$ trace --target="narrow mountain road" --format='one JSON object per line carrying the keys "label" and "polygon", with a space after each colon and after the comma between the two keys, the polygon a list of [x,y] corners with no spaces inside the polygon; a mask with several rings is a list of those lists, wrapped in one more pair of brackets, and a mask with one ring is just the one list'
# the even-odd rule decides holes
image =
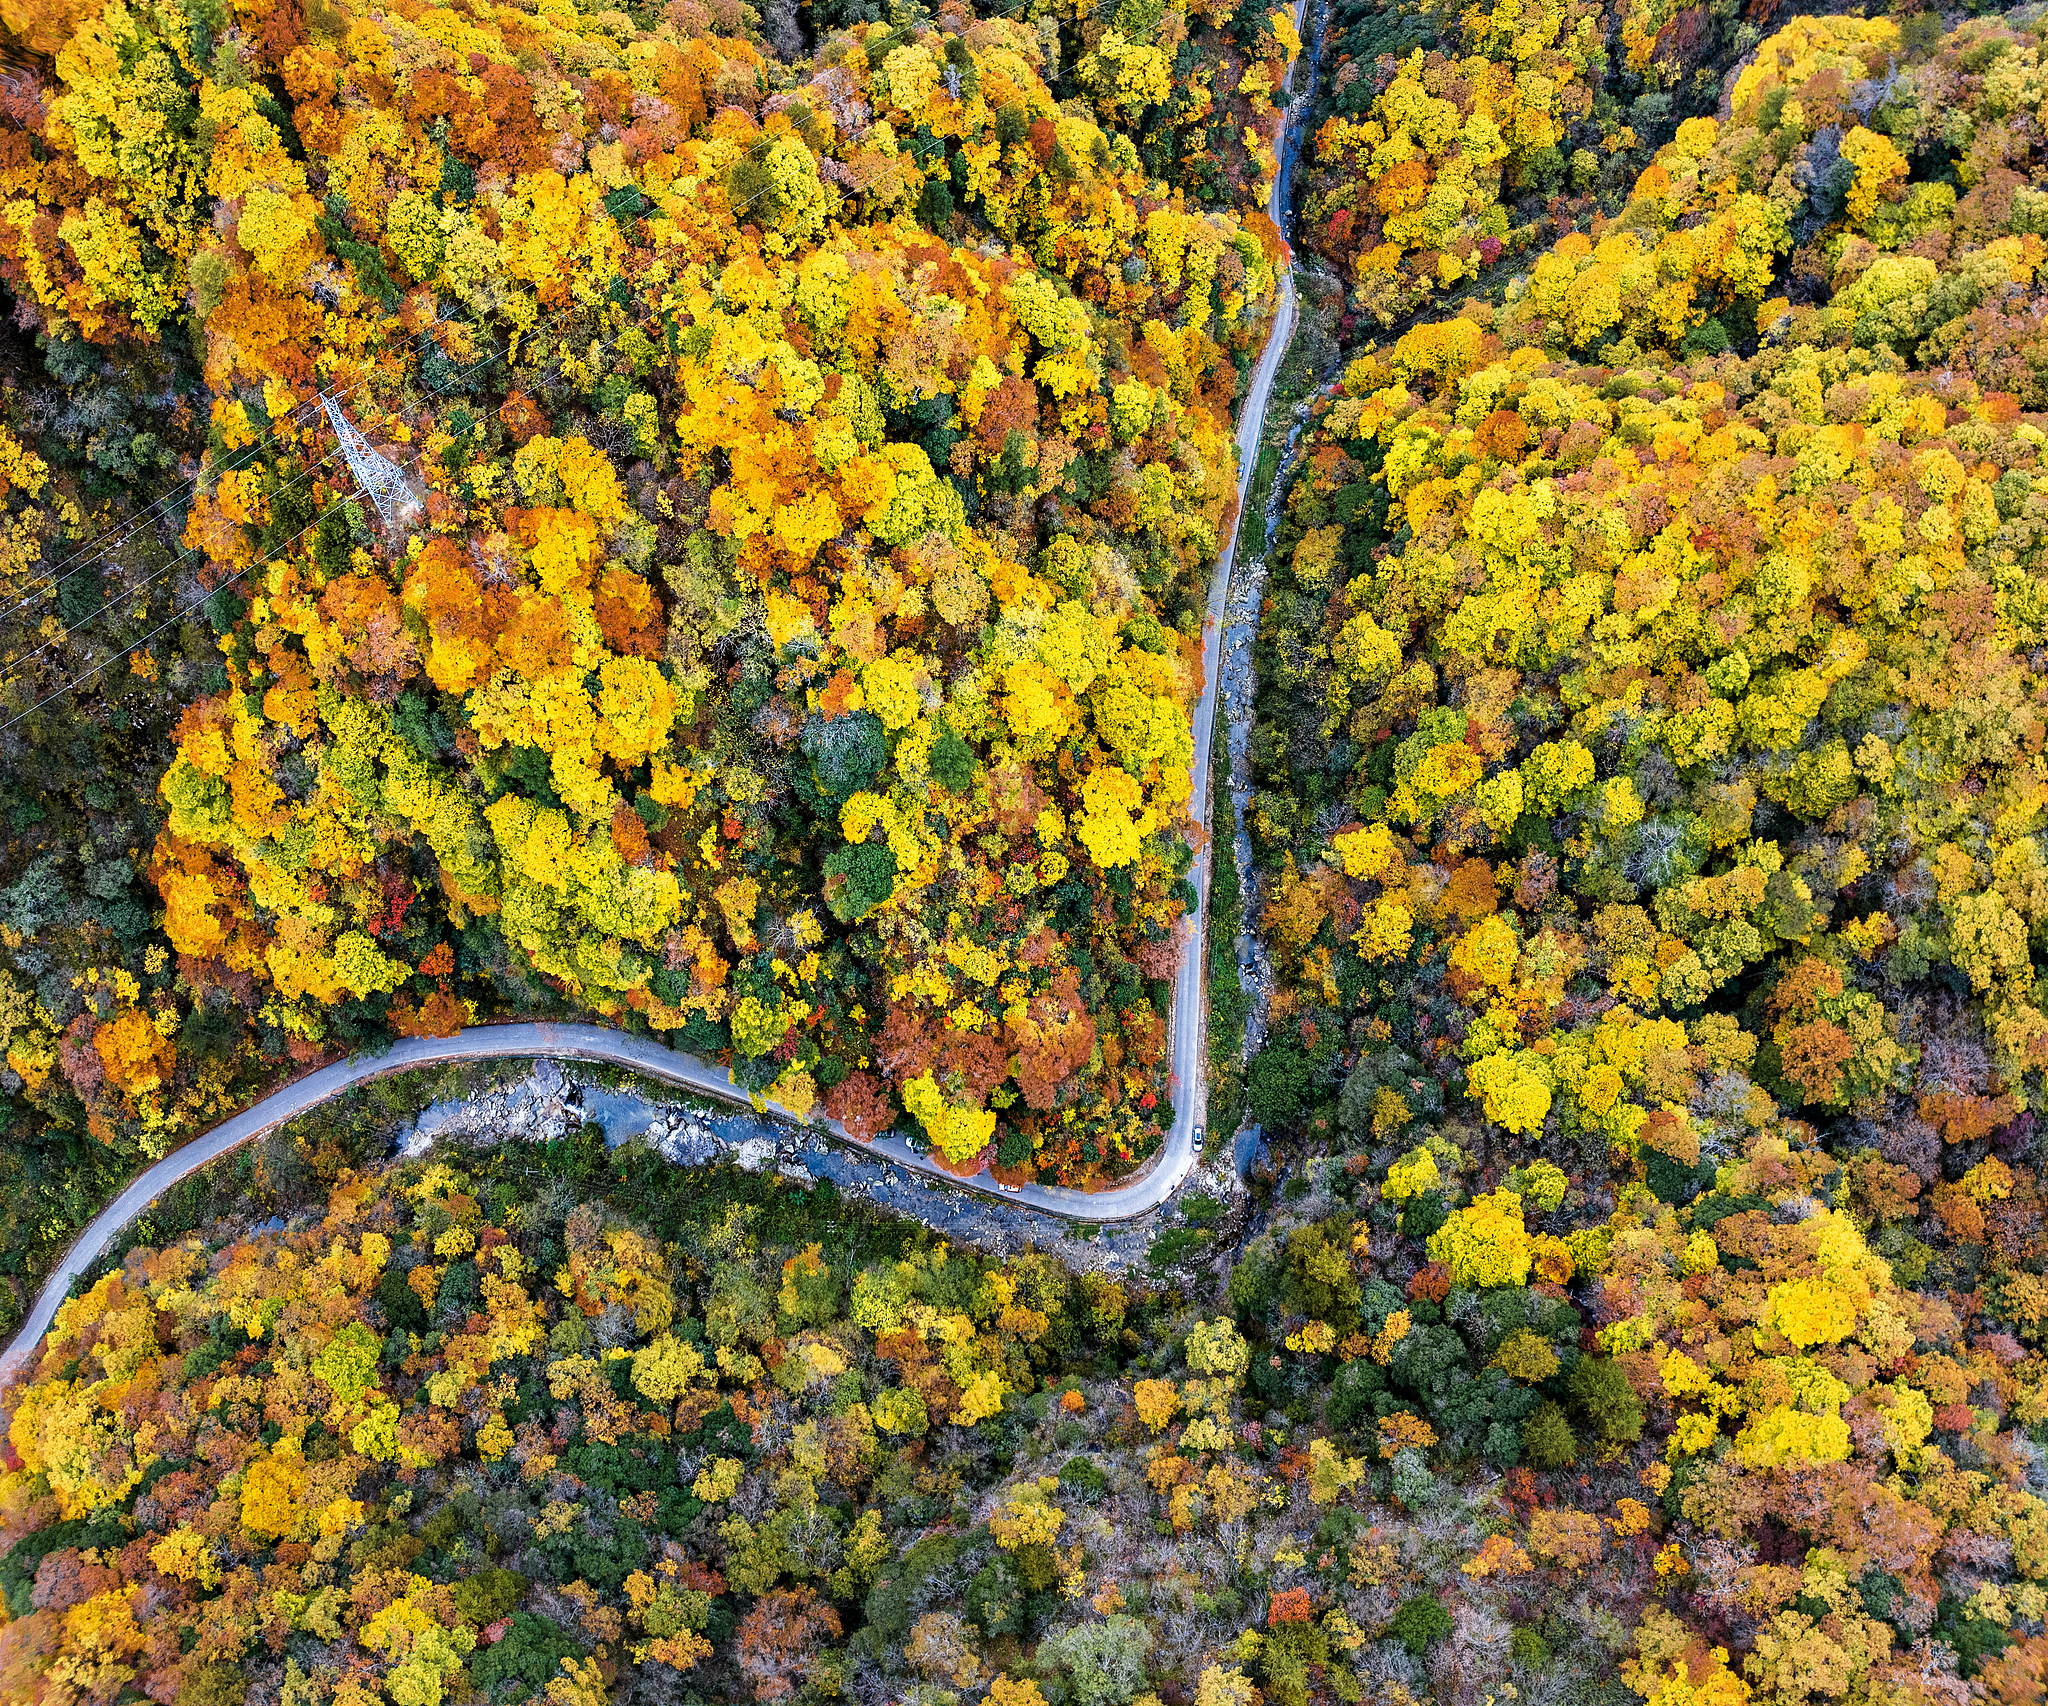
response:
{"label": "narrow mountain road", "polygon": [[[1279,272],[1275,320],[1246,396],[1236,437],[1240,461],[1237,527],[1213,570],[1205,625],[1203,691],[1194,711],[1189,812],[1202,831],[1191,874],[1198,892],[1197,908],[1182,921],[1180,962],[1173,992],[1171,1038],[1176,1116],[1159,1153],[1141,1176],[1098,1192],[1034,1185],[1006,1189],[987,1177],[960,1180],[894,1137],[858,1145],[837,1122],[822,1122],[825,1130],[858,1151],[1012,1204],[1086,1224],[1132,1220],[1164,1203],[1191,1173],[1201,1149],[1208,1034],[1203,988],[1212,854],[1211,752],[1222,676],[1221,640],[1226,602],[1270,395],[1294,329],[1297,302],[1290,267]],[[359,1084],[416,1068],[506,1058],[542,1057],[606,1063],[721,1100],[747,1103],[724,1069],[641,1036],[590,1024],[518,1023],[468,1028],[452,1037],[403,1039],[385,1052],[350,1057],[286,1085],[143,1171],[81,1234],[47,1281],[22,1328],[0,1359],[0,1388],[19,1376],[77,1276],[88,1270],[125,1227],[162,1192],[220,1157]],[[1270,192],[1267,213],[1284,232],[1287,173],[1284,161]],[[1307,14],[1307,0],[1297,0],[1297,27]],[[793,1120],[794,1116],[770,1103],[770,1111]]]}

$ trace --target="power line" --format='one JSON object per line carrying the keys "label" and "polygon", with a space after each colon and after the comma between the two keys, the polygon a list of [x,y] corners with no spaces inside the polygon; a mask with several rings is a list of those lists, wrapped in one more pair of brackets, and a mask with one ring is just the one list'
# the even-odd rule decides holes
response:
{"label": "power line", "polygon": [[[145,515],[114,524],[93,540],[79,545],[52,567],[41,586],[0,611],[1,619],[52,593],[62,584],[107,558],[124,543],[161,516],[184,494],[195,491],[206,470],[162,495]],[[410,340],[416,351],[442,326],[457,322],[458,316],[452,312],[440,315]],[[297,406],[284,425],[297,426],[320,408],[323,394]],[[263,446],[258,442],[239,465],[214,469],[215,476],[244,469],[260,457]],[[775,192],[772,183],[728,208],[734,216],[762,197]],[[758,164],[775,141],[773,135],[764,135],[759,143],[750,147],[747,154]],[[1012,0],[1010,4],[976,21],[995,21],[1017,11],[1027,0]],[[366,374],[334,400],[345,401],[370,383],[374,375]],[[854,188],[863,195],[893,173],[894,168]],[[95,620],[119,600],[110,600],[76,626]],[[833,191],[842,206],[847,196],[835,184]],[[934,138],[941,153],[946,139]],[[904,152],[915,157],[918,151],[914,145]],[[470,331],[480,330],[476,323],[469,323]],[[644,208],[634,217],[645,219]]]}
{"label": "power line", "polygon": [[[55,646],[67,642],[73,632],[83,628],[119,604],[142,593],[179,569],[186,560],[203,554],[197,547],[188,547],[163,568],[136,587],[126,588],[121,596],[109,599],[79,622],[71,632],[49,640],[15,661],[16,667],[24,666]],[[307,464],[271,494],[273,498],[297,486],[334,457],[342,447],[338,444]],[[480,359],[458,370],[439,386],[429,387],[425,395],[438,396],[459,380],[482,369],[499,357],[495,354]],[[551,321],[557,323],[579,310],[582,305],[571,303],[553,316]],[[507,351],[517,339],[524,334],[515,331],[507,341]],[[312,407],[321,406],[317,398]]]}
{"label": "power line", "polygon": [[[92,680],[194,612],[220,591],[240,581],[279,552],[288,549],[316,528],[323,520],[353,498],[354,492],[338,500],[283,544],[269,548],[261,557],[219,582],[202,598],[176,612],[140,639],[64,685],[52,691],[27,709],[0,726],[0,734],[4,734],[21,722],[54,701]],[[902,151],[890,166],[864,183],[851,186],[851,194],[866,195],[878,188],[884,181],[895,176],[907,165],[919,159],[920,148],[914,143]],[[302,471],[282,490],[296,484],[334,456],[340,448],[337,444],[336,449],[328,451]],[[774,192],[777,187],[771,184],[729,207],[729,213],[736,214],[763,196]],[[138,589],[131,589],[127,596],[131,597],[153,585],[180,566],[175,561],[170,567],[153,576]],[[836,199],[835,213],[849,201],[850,193],[833,184],[830,191]],[[933,137],[931,146],[922,152],[928,159],[933,148],[943,154],[946,138]],[[557,321],[578,310],[582,305],[571,303],[552,317]],[[608,347],[635,326],[622,327],[599,347]],[[92,621],[122,600],[110,600],[85,620]],[[60,641],[53,640],[38,648],[21,661],[28,662]],[[1017,8],[1025,0],[1013,0],[1013,4],[1001,12],[990,14],[990,19],[1003,16]],[[507,340],[508,351],[521,336],[532,335],[515,330]],[[432,388],[429,394],[437,395],[455,381],[452,377],[441,386]],[[491,357],[473,364],[462,372],[472,372],[488,363]],[[507,401],[518,395],[530,395],[529,391],[508,394]],[[421,452],[415,452],[412,461],[417,468]],[[191,556],[200,554],[196,548],[191,548],[184,555]],[[367,377],[354,388],[359,389],[369,381]],[[644,208],[636,217],[643,219],[647,216]],[[595,306],[602,306],[605,299],[601,298]],[[437,321],[436,326],[447,322]]]}
{"label": "power line", "polygon": [[[79,544],[45,572],[49,578],[0,612],[1,619],[47,596],[73,577],[109,557],[125,541],[167,512],[180,498],[194,492],[210,470],[205,469],[161,495],[145,514],[114,523],[92,539]],[[262,456],[264,445],[260,439],[246,449],[242,460],[211,469],[214,477],[244,469]],[[417,348],[443,326],[458,323],[456,312],[442,314],[408,341]],[[280,425],[288,429],[298,425],[320,409],[320,396],[297,406]],[[340,395],[344,400],[369,385],[375,375],[366,373]],[[481,329],[478,323],[467,327],[473,332]]]}

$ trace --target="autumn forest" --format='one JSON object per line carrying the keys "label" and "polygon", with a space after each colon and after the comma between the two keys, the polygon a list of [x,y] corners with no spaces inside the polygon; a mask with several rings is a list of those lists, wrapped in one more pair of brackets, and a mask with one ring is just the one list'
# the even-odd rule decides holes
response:
{"label": "autumn forest", "polygon": [[0,1320],[19,1325],[67,1245],[133,1174],[310,1070],[505,1020],[589,1021],[711,1064],[739,1099],[982,1186],[1086,1194],[1148,1178],[1178,1139],[1196,1176],[1123,1243],[1017,1208],[984,1250],[793,1169],[680,1168],[646,1141],[504,1131],[393,1153],[409,1090],[354,1094],[268,1135],[125,1228],[0,1393],[0,1700],[45,1706],[1631,1706],[2048,1706],[2048,9],[1766,0],[667,0],[0,0]]}

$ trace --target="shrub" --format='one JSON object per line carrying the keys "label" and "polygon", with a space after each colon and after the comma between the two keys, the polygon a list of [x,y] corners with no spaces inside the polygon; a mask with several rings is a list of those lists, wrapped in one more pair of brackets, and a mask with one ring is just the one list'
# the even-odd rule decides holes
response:
{"label": "shrub", "polygon": [[922,1395],[911,1388],[892,1388],[879,1393],[871,1405],[871,1412],[875,1425],[885,1433],[921,1436],[929,1426],[927,1405]]}
{"label": "shrub", "polygon": [[1309,1666],[1326,1667],[1331,1656],[1329,1636],[1320,1626],[1305,1620],[1310,1614],[1307,1591],[1297,1588],[1275,1595],[1269,1621],[1269,1630],[1261,1658],[1265,1696],[1275,1706],[1307,1706],[1311,1696]]}
{"label": "shrub", "polygon": [[1513,1191],[1502,1189],[1476,1199],[1471,1205],[1453,1215],[1427,1240],[1431,1258],[1448,1263],[1454,1283],[1482,1287],[1526,1284],[1532,1259],[1531,1245],[1521,1214],[1521,1198]]}
{"label": "shrub", "polygon": [[1248,1076],[1249,1102],[1252,1116],[1261,1126],[1270,1129],[1286,1129],[1297,1123],[1311,1095],[1312,1065],[1307,1055],[1295,1044],[1283,1041],[1269,1044],[1253,1061]]}
{"label": "shrub", "polygon": [[176,1706],[241,1706],[248,1692],[248,1681],[238,1666],[226,1664],[210,1664],[198,1668],[180,1688],[176,1698]]}
{"label": "shrub", "polygon": [[1147,1254],[1148,1265],[1156,1269],[1164,1268],[1201,1249],[1210,1242],[1210,1235],[1205,1231],[1187,1227],[1166,1229],[1152,1243]]}
{"label": "shrub", "polygon": [[1383,1370],[1368,1360],[1361,1358],[1341,1365],[1332,1384],[1326,1413],[1331,1427],[1342,1430],[1354,1430],[1366,1424],[1375,1415],[1374,1398],[1387,1389]]}
{"label": "shrub", "polygon": [[1602,1524],[1599,1519],[1586,1512],[1562,1508],[1537,1510],[1531,1517],[1528,1541],[1529,1551],[1540,1559],[1575,1569],[1589,1568],[1601,1559],[1604,1545]]}
{"label": "shrub", "polygon": [[1391,1493],[1405,1507],[1418,1508],[1432,1502],[1437,1490],[1435,1478],[1428,1469],[1425,1456],[1419,1448],[1407,1446],[1397,1452],[1391,1462]]}
{"label": "shrub", "polygon": [[888,899],[893,892],[898,872],[893,852],[886,842],[841,847],[826,857],[824,895],[832,914],[846,924],[855,922]]}
{"label": "shrub", "polygon": [[1412,1657],[1421,1658],[1433,1644],[1449,1635],[1453,1627],[1452,1617],[1434,1594],[1424,1594],[1406,1600],[1397,1608],[1389,1625],[1389,1635],[1400,1641]]}
{"label": "shrub", "polygon": [[1400,1216],[1400,1229],[1404,1235],[1419,1242],[1426,1243],[1442,1228],[1450,1217],[1450,1204],[1439,1190],[1430,1189],[1420,1192],[1405,1203]]}
{"label": "shrub", "polygon": [[1567,1389],[1574,1404],[1604,1440],[1631,1443],[1641,1436],[1645,1413],[1619,1364],[1609,1359],[1582,1357],[1567,1379]]}
{"label": "shrub", "polygon": [[1540,1212],[1549,1213],[1559,1209],[1568,1187],[1568,1179],[1561,1169],[1546,1161],[1539,1160],[1514,1170],[1509,1176],[1509,1186]]}
{"label": "shrub", "polygon": [[1059,1471],[1058,1480],[1064,1488],[1084,1503],[1096,1503],[1108,1489],[1108,1479],[1101,1469],[1088,1458],[1077,1456],[1069,1460]]}
{"label": "shrub", "polygon": [[1189,1332],[1186,1343],[1186,1355],[1189,1366],[1199,1373],[1230,1379],[1242,1374],[1248,1365],[1251,1355],[1247,1343],[1228,1319],[1219,1318],[1213,1322],[1198,1322]]}
{"label": "shrub", "polygon": [[880,1643],[899,1643],[909,1632],[918,1608],[928,1603],[932,1584],[946,1580],[962,1552],[962,1543],[954,1537],[934,1535],[918,1541],[898,1560],[884,1566],[863,1604],[866,1628]]}
{"label": "shrub", "polygon": [[1426,1148],[1416,1148],[1405,1154],[1390,1166],[1382,1188],[1382,1196],[1388,1201],[1403,1202],[1437,1188],[1443,1182],[1434,1157]]}
{"label": "shrub", "polygon": [[1560,1362],[1555,1350],[1546,1338],[1525,1328],[1508,1334],[1500,1343],[1492,1363],[1516,1380],[1534,1384],[1547,1379],[1558,1371]]}
{"label": "shrub", "polygon": [[1290,1310],[1330,1324],[1341,1338],[1356,1328],[1363,1294],[1352,1265],[1349,1224],[1339,1219],[1296,1229],[1288,1238],[1285,1254],[1287,1280],[1280,1301]]}
{"label": "shrub", "polygon": [[1139,1418],[1155,1433],[1165,1428],[1179,1411],[1180,1395],[1171,1381],[1150,1379],[1137,1382],[1134,1388],[1134,1404]]}
{"label": "shrub", "polygon": [[1951,1599],[1944,1601],[1934,1629],[1934,1634],[1954,1649],[1958,1656],[1960,1670],[1965,1677],[1973,1676],[1991,1660],[1995,1659],[2015,1639],[2014,1635],[1977,1611],[1972,1603]]}
{"label": "shrub", "polygon": [[486,1696],[500,1701],[538,1694],[560,1673],[562,1660],[581,1658],[584,1650],[558,1625],[522,1610],[511,1614],[511,1627],[498,1642],[474,1656],[469,1665],[471,1682]]}
{"label": "shrub", "polygon": [[1099,1623],[1056,1631],[1041,1643],[1037,1656],[1040,1663],[1058,1666],[1068,1673],[1072,1699],[1079,1706],[1121,1706],[1136,1694],[1145,1681],[1145,1657],[1154,1645],[1149,1628],[1137,1619],[1118,1612]]}
{"label": "shrub", "polygon": [[1521,1437],[1523,1455],[1534,1467],[1549,1470],[1570,1466],[1577,1461],[1578,1442],[1563,1409],[1555,1403],[1546,1403],[1522,1423]]}
{"label": "shrub", "polygon": [[518,1604],[528,1585],[524,1577],[510,1570],[492,1568],[457,1582],[451,1590],[457,1611],[468,1621],[482,1628],[508,1615]]}

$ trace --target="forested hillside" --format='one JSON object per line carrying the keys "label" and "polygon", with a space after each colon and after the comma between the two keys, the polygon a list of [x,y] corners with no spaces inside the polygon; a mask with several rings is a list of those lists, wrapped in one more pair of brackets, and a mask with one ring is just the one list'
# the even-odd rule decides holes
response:
{"label": "forested hillside", "polygon": [[[898,1124],[954,1168],[1074,1181],[1124,1171],[1152,1151],[1171,1108],[1161,1037],[1175,926],[1187,908],[1189,727],[1209,566],[1235,519],[1231,410],[1272,315],[1280,238],[1262,212],[1296,32],[1281,8],[947,11],[777,8],[206,4],[8,14],[39,60],[11,83],[0,171],[0,278],[14,313],[5,424],[6,866],[0,889],[0,1043],[7,1059],[7,1262],[62,1240],[119,1172],[211,1123],[281,1068],[502,1013],[594,1015],[729,1061],[742,1086],[871,1134]],[[339,451],[328,398],[404,479],[382,519]]]}
{"label": "forested hillside", "polygon": [[[1248,821],[1273,981],[1247,1099],[1297,1186],[1350,1179],[1400,1221],[1353,1313],[1288,1341],[1333,1354],[1331,1416],[1356,1392],[1391,1410],[1422,1384],[1439,1446],[1501,1472],[1514,1516],[1467,1576],[1542,1570],[1541,1510],[1586,1462],[1635,1461],[1676,1542],[1632,1578],[1657,1600],[1634,1624],[1632,1686],[1652,1700],[2040,1699],[2041,1560],[2016,1513],[2042,1488],[2040,1126],[2048,1052],[2043,444],[2048,444],[2041,14],[1790,17],[1772,33],[1735,26],[1725,78],[1683,80],[1564,12],[1506,7],[1365,58],[1317,132],[1304,236],[1345,281],[1345,357],[1308,404],[1301,447],[1283,474],[1259,636]],[[1295,1260],[1299,1231],[1239,1258],[1234,1296]],[[1536,78],[1560,93],[1549,131],[1523,124]],[[1728,26],[1695,7],[1637,42]]]}
{"label": "forested hillside", "polygon": [[[519,1146],[343,1179],[291,1223],[143,1247],[65,1309],[15,1400],[0,1496],[0,1688],[19,1701],[343,1703],[915,1700],[929,1706],[1248,1706],[1373,1701],[1944,1702],[2035,1700],[2047,1648],[2048,1508],[2034,1489],[2045,1384],[2023,1269],[1969,1301],[1881,1249],[1918,1181],[1872,1156],[1848,1167],[1766,1138],[1682,1214],[1637,1185],[1603,1218],[1561,1168],[1531,1160],[1455,1211],[1456,1161],[1419,1148],[1376,1187],[1363,1168],[1317,1163],[1221,1282],[1152,1287],[1030,1255],[992,1262],[818,1193],[738,1174],[682,1175],[645,1150]],[[1990,1158],[1948,1199],[2003,1250],[2027,1236],[2032,1184]],[[1839,1183],[1840,1204],[1789,1218],[1777,1206]]]}
{"label": "forested hillside", "polygon": [[[1262,646],[1252,834],[1275,878],[1264,926],[1286,975],[1272,1007],[1279,1041],[1254,1071],[1270,1118],[1311,1118],[1363,1147],[1392,1139],[1435,1102],[1394,1108],[1424,1060],[1467,1098],[1503,1158],[1544,1143],[1590,1170],[1647,1151],[1681,1170],[1649,1177],[1664,1196],[1791,1118],[1939,1183],[1944,1156],[2028,1155],[2048,1033],[2034,968],[2044,922],[2038,825],[2043,722],[2039,382],[2027,336],[2039,312],[2031,127],[2009,124],[2008,76],[2031,77],[2038,43],[1998,20],[1967,25],[1873,85],[1902,49],[1888,21],[1795,20],[1732,83],[1730,121],[1685,120],[1616,219],[1558,241],[1503,293],[1357,356],[1323,398],[1276,536]],[[1796,170],[1821,119],[1882,95],[1839,146],[1857,165],[1831,186]],[[1819,197],[1840,217],[1795,247]]]}
{"label": "forested hillside", "polygon": [[[591,1015],[728,1061],[742,1086],[1009,1181],[1095,1182],[1141,1165],[1173,1115],[1166,998],[1195,849],[1186,812],[1207,578],[1236,521],[1233,418],[1291,258],[1260,206],[1281,165],[1284,80],[1319,56],[1296,171],[1309,337],[1271,424],[1240,569],[1258,596],[1243,885],[1221,815],[1214,844],[1274,976],[1224,993],[1254,1014],[1247,1191],[1172,1205],[1140,1279],[1081,1238],[999,1261],[774,1176],[681,1173],[644,1146],[482,1144],[391,1167],[347,1110],[265,1145],[236,1218],[147,1237],[66,1309],[14,1393],[0,1488],[0,1695],[59,1706],[858,1701],[863,1706],[1627,1706],[2039,1706],[2048,1696],[2048,1270],[2039,1117],[2048,1110],[2046,14],[1344,0],[1297,31],[1286,10],[826,5],[145,5],[3,10],[22,62],[4,99],[5,492],[2,1268],[28,1273],[123,1173],[297,1065],[502,1013]],[[399,470],[386,518],[356,494],[323,395]]]}
{"label": "forested hillside", "polygon": [[[1506,1506],[1432,1475],[1444,1388],[1400,1347],[1458,1340],[1426,1301],[1388,1315],[1385,1284],[1359,1281],[1386,1226],[1336,1220],[1293,1234],[1282,1262],[1249,1264],[1215,1304],[1026,1256],[998,1263],[744,1175],[692,1180],[622,1150],[608,1169],[572,1164],[536,1188],[513,1154],[351,1178],[283,1232],[142,1250],[66,1309],[13,1416],[14,1470],[0,1480],[0,1578],[12,1618],[0,1631],[0,1681],[12,1699],[344,1702],[906,1699],[1015,1706],[1411,1697],[1475,1699],[1513,1673],[1540,1684],[1556,1640],[1588,1688],[1610,1674],[1623,1599],[1577,1631],[1594,1606],[1564,1574],[1599,1556],[1660,1583],[1683,1565],[1630,1475],[1602,1469],[1598,1490],[1533,1513],[1527,1550],[1507,1538]],[[1482,1330],[1521,1366],[1557,1345],[1587,1437],[1626,1438],[1643,1420],[1613,1362],[1579,1356],[1570,1305],[1521,1290],[1488,1294]],[[1373,1321],[1382,1403],[1354,1380],[1318,1415],[1318,1337]],[[1548,1637],[1506,1621],[1540,1586],[1552,1603]]]}

